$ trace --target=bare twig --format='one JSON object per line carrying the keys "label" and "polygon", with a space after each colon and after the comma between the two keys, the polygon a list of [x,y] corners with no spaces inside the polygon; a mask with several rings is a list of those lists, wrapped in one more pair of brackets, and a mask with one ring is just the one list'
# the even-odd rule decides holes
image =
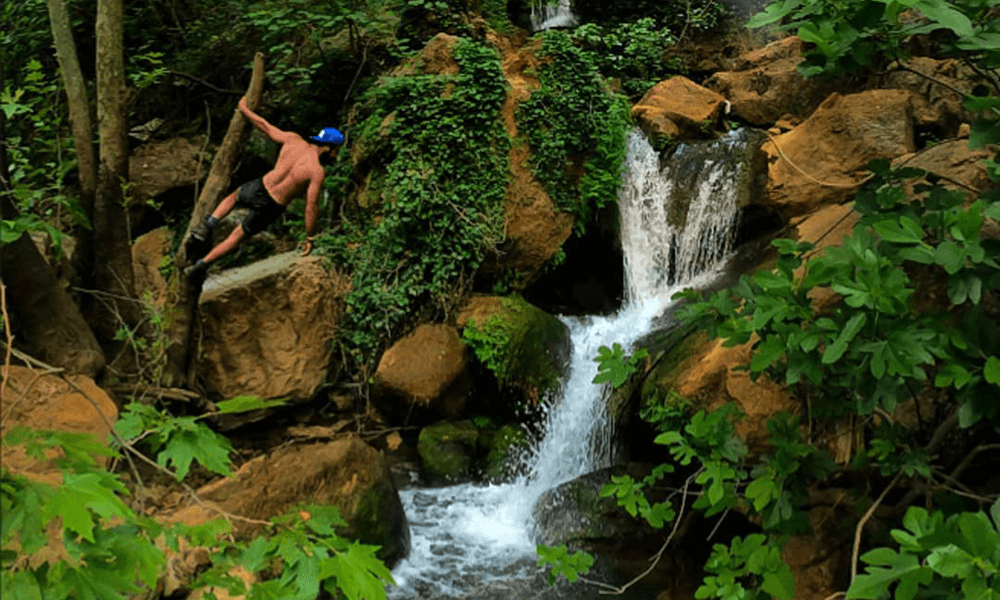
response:
{"label": "bare twig", "polygon": [[902,477],[902,471],[900,471],[892,480],[875,501],[864,514],[858,523],[856,528],[852,552],[851,577],[852,584],[857,577],[858,559],[862,533],[865,525],[885,498],[888,493]]}
{"label": "bare twig", "polygon": [[616,595],[621,595],[629,588],[647,576],[658,564],[677,531],[685,511],[689,485],[701,471],[701,469],[687,478],[681,492],[681,505],[679,511],[674,520],[674,524],[670,533],[656,554],[652,557],[650,566],[643,572],[630,581],[620,587],[607,591],[603,588],[600,592],[601,594]]}
{"label": "bare twig", "polygon": [[242,96],[245,92],[238,90],[221,88],[201,78],[185,73],[171,69],[169,71],[171,74],[204,86],[218,93],[238,96]]}

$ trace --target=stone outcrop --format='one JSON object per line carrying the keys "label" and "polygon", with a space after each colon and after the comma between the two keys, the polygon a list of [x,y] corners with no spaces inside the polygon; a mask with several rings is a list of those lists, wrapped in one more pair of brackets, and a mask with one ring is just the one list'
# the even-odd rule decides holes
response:
{"label": "stone outcrop", "polygon": [[670,140],[681,138],[709,138],[713,137],[720,118],[725,109],[726,99],[717,93],[699,85],[682,76],[675,76],[652,87],[632,109],[632,115],[640,127],[651,137],[661,137]]}
{"label": "stone outcrop", "polygon": [[491,370],[500,384],[514,389],[529,403],[534,404],[556,390],[572,352],[569,330],[561,321],[520,298],[512,297],[478,296],[472,298],[460,312],[456,321],[461,328],[472,327],[476,329],[490,358],[484,366]]}
{"label": "stone outcrop", "polygon": [[433,484],[452,483],[471,476],[476,459],[480,449],[480,430],[470,421],[460,421],[458,422],[443,422],[423,428],[420,433],[417,444],[417,450],[420,456],[423,469]]}
{"label": "stone outcrop", "polygon": [[786,116],[794,120],[804,119],[832,92],[841,88],[840,82],[825,81],[818,78],[805,79],[798,73],[797,68],[802,59],[801,51],[802,43],[798,37],[787,37],[747,53],[737,59],[732,70],[715,73],[704,82],[705,87],[719,93],[731,102],[731,114],[754,125],[767,127]]}
{"label": "stone outcrop", "polygon": [[[199,488],[196,492],[200,498],[230,513],[258,520],[267,520],[305,503],[335,506],[348,525],[337,533],[346,538],[380,546],[379,557],[391,566],[407,554],[409,547],[409,531],[405,515],[391,474],[381,454],[358,438],[350,437],[320,444],[284,446],[267,455],[257,457],[246,463],[233,475]],[[205,522],[217,516],[214,512],[195,503],[174,513],[169,519],[191,525]],[[235,522],[237,534],[243,536],[252,535],[255,530],[249,524]]]}
{"label": "stone outcrop", "polygon": [[130,195],[133,202],[141,202],[155,198],[161,194],[174,188],[193,185],[207,175],[210,164],[208,160],[199,161],[200,147],[186,138],[174,138],[165,141],[151,142],[139,146],[132,154],[129,160]]}
{"label": "stone outcrop", "polygon": [[917,56],[906,61],[900,69],[891,71],[882,77],[878,83],[880,88],[906,90],[910,91],[923,100],[916,114],[918,123],[934,132],[936,137],[945,138],[956,136],[962,123],[970,121],[972,116],[962,107],[963,95],[971,93],[978,76],[969,67],[954,59],[938,60],[928,57]]}
{"label": "stone outcrop", "polygon": [[326,379],[334,340],[342,312],[343,298],[349,290],[349,280],[339,273],[326,271],[319,257],[300,257],[295,251],[274,256],[250,265],[208,277],[199,302],[202,341],[199,356],[199,371],[211,391],[219,397],[230,398],[239,395],[252,395],[264,398],[287,398],[293,401],[310,400]]}
{"label": "stone outcrop", "polygon": [[[0,434],[5,434],[18,425],[34,429],[91,434],[99,441],[106,441],[111,432],[111,427],[118,417],[118,408],[108,395],[89,377],[82,375],[68,375],[65,380],[59,376],[18,366],[10,366],[7,375],[6,387],[0,395],[0,414],[5,416]],[[59,481],[59,474],[51,470],[49,462],[27,457],[22,447],[5,444],[0,447],[3,466],[15,472],[25,472],[41,476],[44,480]]]}
{"label": "stone outcrop", "polygon": [[140,299],[150,301],[155,307],[162,307],[166,301],[167,289],[167,282],[160,270],[170,249],[172,236],[170,229],[164,226],[141,235],[132,244],[132,261],[135,291]]}
{"label": "stone outcrop", "polygon": [[864,179],[864,169],[873,159],[891,159],[914,152],[913,99],[911,92],[896,90],[872,90],[845,96],[834,93],[804,122],[787,133],[771,137],[762,147],[768,155],[769,164],[765,203],[773,206],[786,218],[805,214],[824,205],[844,200],[854,192]]}
{"label": "stone outcrop", "polygon": [[426,324],[420,326],[384,352],[379,362],[375,377],[375,394],[383,408],[393,416],[406,420],[412,416],[419,418],[434,415],[455,418],[461,415],[466,404],[470,383],[467,371],[467,350],[454,327],[444,324]]}

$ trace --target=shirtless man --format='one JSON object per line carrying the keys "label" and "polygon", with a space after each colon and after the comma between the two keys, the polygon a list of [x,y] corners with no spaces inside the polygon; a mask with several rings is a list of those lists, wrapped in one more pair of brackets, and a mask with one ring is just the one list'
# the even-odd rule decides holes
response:
{"label": "shirtless man", "polygon": [[338,145],[344,143],[343,135],[337,129],[330,127],[322,129],[318,135],[304,139],[297,134],[278,129],[248,108],[245,98],[239,101],[238,108],[253,124],[281,147],[279,154],[273,169],[259,179],[244,184],[221,201],[213,213],[193,229],[188,247],[188,260],[205,253],[212,228],[236,206],[249,207],[250,213],[227,238],[185,270],[187,277],[204,274],[210,264],[233,249],[245,239],[262,231],[279,217],[292,200],[305,194],[305,227],[307,236],[302,255],[308,255],[312,250],[317,218],[319,192],[325,175],[320,159],[323,155],[334,156]]}

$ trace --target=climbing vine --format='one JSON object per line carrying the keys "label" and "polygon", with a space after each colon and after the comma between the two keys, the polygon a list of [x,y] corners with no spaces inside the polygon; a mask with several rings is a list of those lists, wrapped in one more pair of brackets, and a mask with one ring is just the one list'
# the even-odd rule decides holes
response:
{"label": "climbing vine", "polygon": [[500,109],[507,90],[496,50],[469,40],[460,40],[453,49],[459,72],[453,75],[417,74],[388,77],[375,87],[369,101],[372,113],[358,126],[359,144],[378,144],[380,166],[373,169],[367,198],[374,204],[345,229],[346,237],[327,243],[336,260],[346,262],[353,272],[353,288],[347,300],[347,337],[354,348],[368,354],[396,336],[425,309],[444,310],[455,300],[490,250],[501,241],[503,233],[503,206],[508,178],[507,163],[510,141],[500,120]]}
{"label": "climbing vine", "polygon": [[543,34],[543,43],[539,56],[542,61],[538,75],[542,87],[519,105],[517,113],[518,129],[526,133],[531,150],[531,163],[536,176],[561,210],[575,213],[575,233],[582,233],[600,208],[616,201],[625,153],[625,139],[631,122],[629,105],[624,97],[610,92],[591,58],[573,44],[566,32],[554,31]]}

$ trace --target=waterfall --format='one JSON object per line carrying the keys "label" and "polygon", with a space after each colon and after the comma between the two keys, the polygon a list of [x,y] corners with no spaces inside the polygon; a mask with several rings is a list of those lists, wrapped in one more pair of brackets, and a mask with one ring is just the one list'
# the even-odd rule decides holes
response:
{"label": "waterfall", "polygon": [[571,0],[559,0],[555,3],[551,0],[533,0],[531,12],[531,18],[532,30],[536,32],[554,28],[565,28],[577,26],[577,19],[572,10]]}
{"label": "waterfall", "polygon": [[625,306],[614,316],[561,317],[570,330],[574,351],[561,399],[549,408],[544,437],[527,461],[527,474],[511,484],[484,486],[468,484],[443,488],[405,491],[400,494],[411,525],[411,554],[392,571],[398,585],[390,591],[390,598],[528,598],[522,592],[501,594],[480,591],[470,596],[470,589],[515,579],[528,580],[535,572],[532,509],[542,493],[566,481],[610,464],[610,428],[603,410],[608,388],[591,383],[598,370],[593,358],[601,345],[620,344],[627,349],[652,329],[654,320],[668,309],[671,295],[682,288],[706,284],[719,275],[732,248],[740,194],[737,182],[747,179],[747,161],[732,159],[748,141],[739,131],[715,142],[678,146],[661,169],[660,158],[638,130],[629,137],[619,205],[628,292]]}

